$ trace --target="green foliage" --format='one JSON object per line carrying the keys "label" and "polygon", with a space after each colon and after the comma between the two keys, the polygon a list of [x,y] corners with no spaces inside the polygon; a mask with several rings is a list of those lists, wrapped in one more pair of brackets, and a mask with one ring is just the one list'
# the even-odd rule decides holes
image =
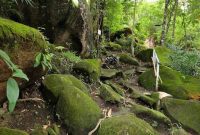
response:
{"label": "green foliage", "polygon": [[174,52],[170,55],[171,65],[172,68],[176,69],[176,70],[181,72],[186,75],[197,76],[199,76],[200,74],[200,52],[194,49],[195,50],[191,50],[189,51],[183,50],[177,47],[178,48],[175,48]]}
{"label": "green foliage", "polygon": [[82,59],[80,57],[75,55],[75,53],[68,51],[67,52],[63,52],[63,56],[68,60],[73,63],[76,63],[80,61]]}
{"label": "green foliage", "polygon": [[29,81],[29,80],[26,74],[24,74],[22,70],[17,67],[11,60],[9,56],[4,51],[0,49],[0,57],[8,66],[12,71],[12,75],[13,76],[8,79],[7,84],[7,97],[9,102],[9,106],[8,108],[10,112],[14,112],[13,111],[16,105],[17,100],[19,96],[19,87],[16,81],[12,77],[16,77],[19,78],[24,79],[28,81]]}
{"label": "green foliage", "polygon": [[[29,5],[33,5],[33,1],[31,0],[19,0],[23,3],[24,2]],[[18,4],[17,0],[11,0],[13,1],[17,4]]]}
{"label": "green foliage", "polygon": [[49,71],[50,70],[52,69],[52,63],[51,65],[52,58],[54,55],[55,54],[51,53],[46,49],[44,53],[41,53],[41,52],[37,54],[37,56],[35,58],[35,62],[34,67],[37,67],[41,65],[44,71],[45,69],[46,71],[46,67]]}

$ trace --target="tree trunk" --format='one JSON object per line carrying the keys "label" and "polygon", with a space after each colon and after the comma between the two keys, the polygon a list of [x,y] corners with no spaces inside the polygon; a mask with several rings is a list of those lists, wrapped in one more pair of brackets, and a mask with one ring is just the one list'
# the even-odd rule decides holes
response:
{"label": "tree trunk", "polygon": [[176,22],[177,10],[179,1],[177,0],[175,0],[175,8],[173,22],[172,35],[172,39],[174,42],[175,36]]}
{"label": "tree trunk", "polygon": [[166,28],[167,22],[168,11],[167,13],[168,9],[168,8],[170,1],[171,0],[165,0],[164,16],[163,19],[162,30],[160,44],[163,45],[165,44]]}

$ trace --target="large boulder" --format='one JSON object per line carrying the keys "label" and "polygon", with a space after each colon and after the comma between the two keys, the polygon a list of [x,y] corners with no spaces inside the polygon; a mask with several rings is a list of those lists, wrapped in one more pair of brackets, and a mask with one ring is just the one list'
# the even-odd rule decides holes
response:
{"label": "large boulder", "polygon": [[102,122],[100,127],[98,131],[98,135],[158,135],[158,134],[149,124],[142,120],[136,117],[135,115],[131,114],[126,114],[124,115],[114,116],[105,120]]}
{"label": "large boulder", "polygon": [[181,100],[177,99],[170,98],[166,98],[162,100],[162,103],[164,110],[169,117],[170,117],[177,122],[182,124],[182,126],[199,134],[200,134],[200,114],[200,102],[198,101]]}
{"label": "large boulder", "polygon": [[[7,53],[10,57],[13,63],[15,64],[27,74],[30,80],[35,81],[35,80],[40,78],[42,74],[42,72],[41,68],[35,68],[33,67],[35,59],[36,54],[46,48],[47,44],[43,36],[39,31],[35,29],[13,21],[6,19],[0,18],[0,49],[1,49]],[[0,101],[2,101],[5,97],[5,88],[6,82],[11,75],[12,73],[5,62],[0,57]],[[26,83],[19,80],[18,82],[23,85]]]}
{"label": "large boulder", "polygon": [[29,134],[25,132],[17,129],[12,129],[4,127],[0,127],[0,135],[27,135]]}
{"label": "large boulder", "polygon": [[53,97],[47,96],[51,98],[52,98],[54,102],[52,103],[56,104],[56,111],[57,113],[64,122],[64,123],[68,128],[69,132],[74,135],[80,135],[80,134],[84,135],[94,128],[98,120],[101,116],[101,111],[97,104],[93,101],[85,87],[79,80],[74,77],[70,75],[59,75],[53,74],[55,75],[49,75],[44,79],[43,83],[46,89],[47,93]]}
{"label": "large boulder", "polygon": [[[173,97],[183,99],[200,99],[200,79],[194,78],[190,76],[186,76],[177,71],[165,66],[160,66],[160,75],[162,82],[159,82],[159,90],[167,93],[172,95]],[[149,90],[155,90],[155,84],[156,82],[153,69],[150,70],[142,74],[139,78],[139,83],[144,87]]]}

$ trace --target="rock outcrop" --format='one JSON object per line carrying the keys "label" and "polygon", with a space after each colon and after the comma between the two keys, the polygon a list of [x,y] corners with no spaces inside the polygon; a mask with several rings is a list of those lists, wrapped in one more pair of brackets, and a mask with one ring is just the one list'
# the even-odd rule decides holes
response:
{"label": "rock outcrop", "polygon": [[[13,63],[15,64],[26,73],[31,81],[34,82],[35,80],[40,78],[42,74],[42,72],[41,68],[35,68],[33,67],[35,60],[35,56],[36,56],[38,52],[40,52],[47,47],[47,43],[44,38],[42,34],[37,30],[28,26],[6,19],[0,18],[0,49],[1,49],[7,53],[10,57]],[[0,57],[0,101],[2,101],[5,97],[5,88],[6,82],[11,75],[11,71],[8,67],[6,63]],[[22,80],[18,80],[19,83],[23,85],[25,84]]]}

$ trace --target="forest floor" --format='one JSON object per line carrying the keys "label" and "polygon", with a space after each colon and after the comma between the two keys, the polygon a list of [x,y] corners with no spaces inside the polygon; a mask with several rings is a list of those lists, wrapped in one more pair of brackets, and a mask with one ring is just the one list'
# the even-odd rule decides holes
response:
{"label": "forest floor", "polygon": [[[66,127],[63,127],[62,123],[56,115],[55,111],[55,107],[45,101],[42,94],[42,90],[41,81],[38,82],[22,91],[20,98],[18,102],[15,111],[11,115],[5,114],[0,117],[0,126],[4,126],[12,128],[20,129],[26,131],[30,133],[36,128],[40,126],[44,128],[49,126],[53,124],[58,124],[61,128],[61,135],[67,135]],[[130,98],[130,95],[133,89],[143,93],[147,93],[149,92],[138,84],[138,78],[140,74],[144,72],[148,69],[152,67],[151,63],[146,63],[140,62],[140,66],[136,66],[124,64],[109,65],[103,65],[109,68],[116,69],[120,71],[125,74],[127,74],[125,79],[121,76],[117,76],[108,81],[113,82],[122,86],[125,91],[125,98],[124,103],[116,104],[112,104],[104,101],[99,95],[99,90],[100,84],[86,84],[90,90],[92,98],[97,102],[100,107],[102,111],[106,109],[107,110],[111,110],[113,114],[118,114],[127,112],[129,108],[130,103],[136,103],[140,104],[144,106],[148,106],[143,102]],[[150,119],[146,118],[146,117],[141,115],[140,118],[145,119],[150,122],[152,126],[155,124],[155,129],[162,135],[166,135],[170,134],[168,128],[164,125],[156,123]],[[105,55],[101,61],[105,62],[106,56]],[[0,114],[4,112],[4,110],[0,110]],[[109,54],[113,54],[113,52],[109,52]],[[103,78],[102,82],[106,81]]]}

